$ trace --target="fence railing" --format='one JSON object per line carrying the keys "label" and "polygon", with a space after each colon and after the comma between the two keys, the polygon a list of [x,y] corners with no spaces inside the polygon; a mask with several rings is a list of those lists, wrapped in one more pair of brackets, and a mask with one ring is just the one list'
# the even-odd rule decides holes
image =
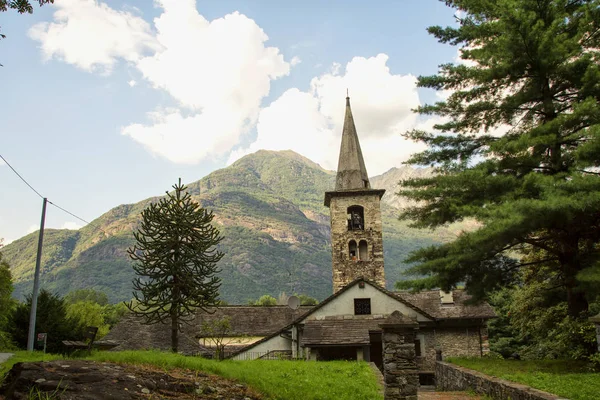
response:
{"label": "fence railing", "polygon": [[255,360],[259,359],[272,360],[288,360],[292,359],[292,352],[284,350],[274,350],[276,351],[260,352],[243,352],[232,357],[233,360]]}

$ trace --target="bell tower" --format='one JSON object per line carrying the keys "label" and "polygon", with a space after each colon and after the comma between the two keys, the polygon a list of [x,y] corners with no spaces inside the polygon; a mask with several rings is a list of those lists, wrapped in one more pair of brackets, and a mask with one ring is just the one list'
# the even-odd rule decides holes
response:
{"label": "bell tower", "polygon": [[355,126],[350,105],[349,97],[347,97],[344,123],[337,172],[335,190],[326,192],[324,204],[330,208],[333,280],[333,289],[335,293],[352,281],[360,277],[373,281],[385,288],[382,228],[380,202],[385,190],[371,188]]}

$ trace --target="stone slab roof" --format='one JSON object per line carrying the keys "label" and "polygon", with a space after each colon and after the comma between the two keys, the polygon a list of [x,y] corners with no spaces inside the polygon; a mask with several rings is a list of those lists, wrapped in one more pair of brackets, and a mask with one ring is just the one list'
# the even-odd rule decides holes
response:
{"label": "stone slab roof", "polygon": [[225,317],[229,317],[231,328],[231,333],[227,336],[268,336],[288,325],[297,318],[307,313],[314,306],[302,306],[296,310],[292,310],[287,306],[221,306],[212,314],[199,312],[194,323],[198,327],[196,337],[201,337],[205,336],[200,329],[204,321],[210,321],[219,320]]}
{"label": "stone slab roof", "polygon": [[[179,350],[185,354],[196,354],[203,353],[208,350],[199,344],[198,338],[202,337],[203,333],[201,329],[203,321],[217,320],[229,316],[231,326],[231,330],[228,336],[268,336],[279,330],[312,309],[312,306],[302,306],[297,310],[293,310],[286,306],[261,307],[257,306],[221,306],[212,314],[200,311],[189,324],[183,323],[182,330],[179,335]],[[142,319],[129,313],[102,339],[112,341],[120,344],[113,350],[125,350],[148,349],[170,350],[171,336],[170,324],[162,324],[144,325]]]}
{"label": "stone slab roof", "polygon": [[441,303],[439,291],[435,290],[430,291],[422,291],[417,293],[405,292],[393,292],[394,296],[398,297],[431,315],[437,320],[460,319],[487,319],[496,317],[494,310],[488,303],[470,304],[464,304],[472,298],[463,290],[453,290],[454,305],[442,305]]}
{"label": "stone slab roof", "polygon": [[380,331],[379,325],[386,319],[382,318],[362,318],[346,319],[328,318],[320,320],[310,320],[305,323],[304,328],[304,332],[301,341],[301,346],[349,345],[366,345],[370,343],[369,331]]}
{"label": "stone slab roof", "polygon": [[[134,350],[155,349],[169,352],[171,343],[171,328],[170,324],[160,324],[146,325],[142,323],[142,319],[134,316],[133,314],[127,314],[111,330],[103,339],[105,341],[112,341],[119,344],[113,350],[117,351],[126,350]],[[187,355],[194,355],[206,352],[207,349],[199,345],[199,340],[194,338],[196,331],[196,327],[183,324],[182,330],[179,334],[179,343],[178,347],[180,352]]]}

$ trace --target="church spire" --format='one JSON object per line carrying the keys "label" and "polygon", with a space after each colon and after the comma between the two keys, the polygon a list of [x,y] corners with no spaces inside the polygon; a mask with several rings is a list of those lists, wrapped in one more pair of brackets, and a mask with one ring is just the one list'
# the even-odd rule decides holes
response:
{"label": "church spire", "polygon": [[346,97],[346,107],[344,123],[338,165],[335,191],[370,189],[370,184],[358,138],[351,110],[349,97]]}

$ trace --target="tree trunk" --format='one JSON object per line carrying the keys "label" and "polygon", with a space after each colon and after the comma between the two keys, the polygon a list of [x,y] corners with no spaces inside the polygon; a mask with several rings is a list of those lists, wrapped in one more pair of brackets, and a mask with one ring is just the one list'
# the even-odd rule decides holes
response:
{"label": "tree trunk", "polygon": [[574,318],[580,317],[582,313],[586,313],[588,310],[588,302],[586,298],[585,293],[580,289],[576,287],[567,287],[568,315]]}
{"label": "tree trunk", "polygon": [[[586,313],[588,310],[588,302],[584,292],[579,285],[576,278],[577,273],[581,270],[581,266],[578,260],[577,251],[576,250],[569,256],[570,260],[565,265],[563,270],[565,278],[565,284],[567,293],[568,315],[573,318],[579,318],[582,313]],[[578,243],[577,240],[573,248],[577,249]]]}
{"label": "tree trunk", "polygon": [[173,304],[172,303],[170,312],[171,316],[171,348],[172,352],[177,353],[178,351],[178,325],[177,308],[175,304]]}

